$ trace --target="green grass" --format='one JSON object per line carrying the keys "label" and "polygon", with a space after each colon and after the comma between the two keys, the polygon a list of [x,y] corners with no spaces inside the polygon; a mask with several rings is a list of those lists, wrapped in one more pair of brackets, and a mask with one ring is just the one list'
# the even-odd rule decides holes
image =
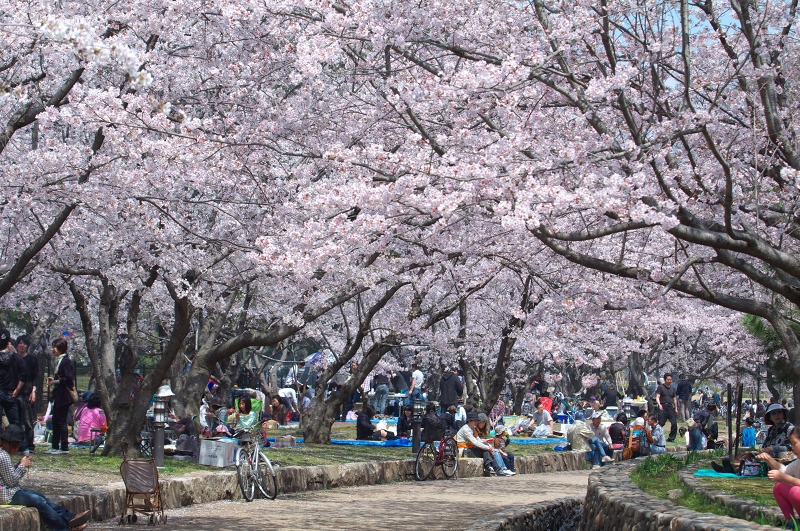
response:
{"label": "green grass", "polygon": [[[682,496],[671,501],[676,504],[698,512],[709,513],[736,518],[741,518],[725,506],[716,502],[711,502],[679,482],[677,472],[686,466],[708,458],[707,454],[702,454],[691,452],[682,460],[673,455],[667,454],[654,457],[649,457],[631,473],[631,480],[643,491],[654,496],[666,499],[668,491],[678,489],[684,492]],[[773,525],[762,515],[752,522],[763,525]],[[719,456],[723,455],[724,451],[716,451]],[[744,481],[731,479],[730,481]]]}
{"label": "green grass", "polygon": [[767,478],[750,478],[746,480],[730,478],[699,478],[706,487],[742,498],[752,500],[762,505],[771,506],[778,506],[772,493],[774,484]]}
{"label": "green grass", "polygon": [[[93,455],[85,448],[71,447],[68,455],[47,455],[42,452],[50,446],[38,446],[37,451],[33,456],[33,466],[37,471],[46,472],[75,472],[80,478],[78,471],[83,472],[105,473],[118,475],[120,466],[123,458],[115,456],[101,456],[99,451]],[[184,475],[194,471],[209,470],[209,467],[203,466],[191,461],[175,461],[167,459],[161,474],[171,476]]]}

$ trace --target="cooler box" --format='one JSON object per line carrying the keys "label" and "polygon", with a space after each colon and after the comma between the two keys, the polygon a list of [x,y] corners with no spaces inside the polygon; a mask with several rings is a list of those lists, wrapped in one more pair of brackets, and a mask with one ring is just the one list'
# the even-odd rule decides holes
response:
{"label": "cooler box", "polygon": [[234,440],[227,440],[201,439],[199,458],[198,459],[199,464],[223,468],[235,464],[235,460],[237,444]]}
{"label": "cooler box", "polygon": [[558,422],[562,424],[570,424],[574,423],[574,420],[569,416],[565,414],[561,413],[557,415]]}

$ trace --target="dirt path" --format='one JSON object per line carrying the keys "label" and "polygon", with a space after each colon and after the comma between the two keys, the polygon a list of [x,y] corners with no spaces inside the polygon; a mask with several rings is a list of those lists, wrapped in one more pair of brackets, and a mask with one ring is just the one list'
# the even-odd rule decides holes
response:
{"label": "dirt path", "polygon": [[[451,481],[403,482],[382,485],[320,491],[282,496],[275,500],[257,500],[251,503],[240,501],[223,501],[168,511],[168,523],[160,529],[201,531],[266,530],[334,531],[410,530],[462,530],[479,518],[498,512],[509,506],[522,505],[585,493],[589,471],[520,475],[508,478],[497,477],[460,479]],[[145,529],[145,520],[141,519],[134,525],[120,527],[117,521],[90,524],[89,530],[121,531],[125,529]]]}

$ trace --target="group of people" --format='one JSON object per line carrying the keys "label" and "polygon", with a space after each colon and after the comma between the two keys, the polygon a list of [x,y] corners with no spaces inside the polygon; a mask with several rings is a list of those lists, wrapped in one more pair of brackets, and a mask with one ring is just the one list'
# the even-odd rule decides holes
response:
{"label": "group of people", "polygon": [[[54,503],[41,494],[21,487],[21,481],[32,465],[34,446],[35,403],[37,390],[36,385],[39,372],[37,357],[27,352],[32,342],[25,334],[12,343],[10,333],[2,328],[0,332],[0,416],[5,415],[9,424],[0,433],[0,503],[36,508],[42,521],[53,531],[82,531],[87,527],[90,516],[89,510],[76,514]],[[68,453],[69,447],[67,419],[70,407],[76,402],[75,369],[67,354],[68,344],[64,338],[60,337],[51,343],[55,367],[54,375],[47,378],[47,385],[53,389],[50,394],[53,432],[52,448],[44,453],[59,455]],[[12,458],[22,451],[23,456],[15,465]]]}

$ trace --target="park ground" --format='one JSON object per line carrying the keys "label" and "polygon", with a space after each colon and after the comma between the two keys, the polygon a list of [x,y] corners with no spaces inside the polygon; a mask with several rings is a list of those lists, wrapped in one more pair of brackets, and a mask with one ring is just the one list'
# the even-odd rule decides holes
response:
{"label": "park ground", "polygon": [[[585,495],[589,471],[519,475],[512,477],[484,477],[418,482],[405,482],[350,488],[334,489],[279,496],[276,500],[222,501],[168,511],[167,528],[171,530],[229,530],[300,529],[304,531],[329,530],[372,531],[378,529],[435,530],[464,530],[476,520],[514,506],[520,506],[575,495]],[[145,520],[141,519],[135,524],[121,528],[116,520],[92,524],[90,530],[119,531],[123,529],[146,528]]]}

